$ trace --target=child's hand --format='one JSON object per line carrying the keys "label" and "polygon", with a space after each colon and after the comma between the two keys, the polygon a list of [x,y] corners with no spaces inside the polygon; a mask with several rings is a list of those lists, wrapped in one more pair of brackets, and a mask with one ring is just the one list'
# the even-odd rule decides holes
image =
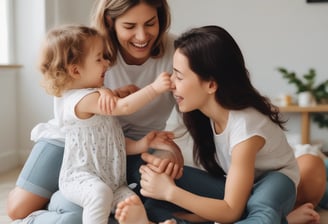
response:
{"label": "child's hand", "polygon": [[143,139],[144,140],[146,145],[147,145],[146,148],[163,149],[167,149],[169,144],[172,144],[174,136],[173,132],[167,131],[152,131],[148,133]]}
{"label": "child's hand", "polygon": [[170,74],[166,72],[162,72],[151,85],[156,92],[158,93],[162,93],[171,89],[171,83]]}
{"label": "child's hand", "polygon": [[148,134],[138,141],[137,140],[138,147],[144,149],[143,152],[146,152],[149,148],[158,149],[162,149],[166,150],[170,147],[168,145],[172,144],[174,136],[173,132],[165,131],[152,131],[148,133]]}
{"label": "child's hand", "polygon": [[102,113],[107,115],[111,115],[114,108],[115,108],[118,97],[109,89],[107,88],[99,88],[98,91],[100,95],[99,99],[98,100],[98,105]]}

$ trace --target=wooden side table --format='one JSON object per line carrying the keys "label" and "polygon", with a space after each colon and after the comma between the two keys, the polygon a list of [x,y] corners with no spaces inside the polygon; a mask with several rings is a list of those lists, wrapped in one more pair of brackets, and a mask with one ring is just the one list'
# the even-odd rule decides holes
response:
{"label": "wooden side table", "polygon": [[328,112],[328,104],[323,104],[325,105],[320,105],[305,107],[300,107],[297,105],[284,106],[280,107],[280,112],[293,113],[301,113],[301,128],[302,144],[309,144],[310,142],[310,113],[317,113]]}

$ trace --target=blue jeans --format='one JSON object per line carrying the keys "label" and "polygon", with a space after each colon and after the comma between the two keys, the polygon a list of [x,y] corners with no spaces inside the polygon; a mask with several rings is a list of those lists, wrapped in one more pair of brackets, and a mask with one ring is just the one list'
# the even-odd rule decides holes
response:
{"label": "blue jeans", "polygon": [[45,198],[50,198],[52,194],[58,190],[58,181],[60,169],[63,157],[64,147],[64,143],[59,141],[43,139],[35,143],[31,152],[20,174],[17,180],[16,185],[28,191]]}
{"label": "blue jeans", "polygon": [[37,214],[32,216],[27,218],[29,224],[46,224],[44,223],[51,224],[82,224],[82,208],[79,206],[69,201],[58,191],[52,195],[51,200],[48,206],[48,210],[45,210]]}
{"label": "blue jeans", "polygon": [[295,185],[290,178],[281,173],[276,171],[272,171],[265,174],[255,183],[251,194],[246,206],[246,209],[242,220],[236,223],[241,224],[253,223],[274,224],[287,224],[286,216],[293,210],[296,199],[296,190]]}
{"label": "blue jeans", "polygon": [[[293,209],[296,197],[296,191],[294,183],[286,176],[278,172],[273,171],[265,174],[255,183],[246,207],[244,215],[242,220],[238,222],[239,224],[252,223],[263,223],[268,224],[283,223],[287,223],[286,219],[286,215]],[[199,195],[220,199],[224,197],[225,177],[215,178],[211,176],[206,172],[195,168],[185,167],[183,177],[175,182],[177,185],[189,191]],[[82,208],[68,201],[57,191],[52,197],[48,207],[49,211],[35,217],[33,224],[45,223],[52,224],[64,224],[68,223],[73,224],[82,224]],[[170,203],[142,197],[149,219],[154,222],[159,222],[168,219],[174,218],[172,215],[173,212],[185,211],[184,209]],[[139,183],[138,180],[140,179],[139,168],[142,163],[140,157],[134,156],[129,158],[127,170],[129,183]],[[176,220],[180,223],[191,223],[183,220]],[[139,193],[139,185],[136,189],[136,193]],[[111,224],[116,222],[111,219]]]}
{"label": "blue jeans", "polygon": [[[319,201],[319,205],[321,208],[328,209],[328,176],[327,178],[326,190],[320,202]],[[328,175],[328,158],[325,158],[324,161],[326,169],[326,174]]]}
{"label": "blue jeans", "polygon": [[[296,190],[295,185],[291,179],[279,172],[272,171],[265,174],[255,183],[246,207],[242,220],[239,221],[238,224],[248,224],[261,223],[266,224],[287,223],[286,217],[293,208],[296,200]],[[184,176],[176,182],[177,185],[189,191],[199,195],[223,200],[224,196],[225,178],[214,178],[204,171],[189,167],[184,167]],[[172,217],[172,213],[185,210],[167,202],[158,201],[151,199],[146,199],[144,203],[147,210],[148,217],[152,220],[158,222]],[[190,222],[182,222],[186,224]]]}

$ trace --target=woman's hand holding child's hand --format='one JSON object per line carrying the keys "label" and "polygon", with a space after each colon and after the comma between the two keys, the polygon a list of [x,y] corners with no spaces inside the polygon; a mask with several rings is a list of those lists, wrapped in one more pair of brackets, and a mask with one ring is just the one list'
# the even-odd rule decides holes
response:
{"label": "woman's hand holding child's hand", "polygon": [[181,165],[177,162],[176,157],[173,152],[162,150],[156,150],[154,154],[147,153],[143,153],[142,155],[142,159],[147,162],[147,165],[145,165],[153,171],[159,174],[163,173],[165,174],[172,179],[179,179],[183,174],[183,165]]}
{"label": "woman's hand holding child's hand", "polygon": [[170,201],[170,194],[171,190],[175,185],[174,180],[164,173],[158,173],[154,171],[147,165],[142,165],[140,168],[141,178],[140,182],[142,189],[141,187],[140,193],[144,196],[160,200],[163,200]]}
{"label": "woman's hand holding child's hand", "polygon": [[180,149],[177,144],[173,140],[174,136],[175,135],[171,132],[164,131],[158,132],[153,131],[146,135],[145,138],[149,147],[155,149],[155,151],[153,154],[145,153],[142,154],[142,159],[149,164],[146,165],[157,173],[165,173],[173,179],[177,179],[181,177],[183,173],[184,160]]}

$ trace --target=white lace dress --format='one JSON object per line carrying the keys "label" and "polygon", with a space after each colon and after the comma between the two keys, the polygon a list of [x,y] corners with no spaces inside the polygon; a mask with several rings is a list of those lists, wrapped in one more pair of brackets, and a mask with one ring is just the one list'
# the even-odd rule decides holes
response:
{"label": "white lace dress", "polygon": [[105,206],[107,211],[113,209],[118,201],[134,193],[127,187],[126,180],[126,162],[125,139],[120,125],[116,117],[108,116],[95,115],[88,119],[80,119],[75,116],[74,106],[86,95],[96,90],[88,89],[82,90],[74,90],[66,92],[63,97],[64,111],[62,115],[64,127],[66,131],[65,148],[62,166],[59,181],[59,187],[66,198],[83,207],[92,206],[99,210],[96,206]]}

